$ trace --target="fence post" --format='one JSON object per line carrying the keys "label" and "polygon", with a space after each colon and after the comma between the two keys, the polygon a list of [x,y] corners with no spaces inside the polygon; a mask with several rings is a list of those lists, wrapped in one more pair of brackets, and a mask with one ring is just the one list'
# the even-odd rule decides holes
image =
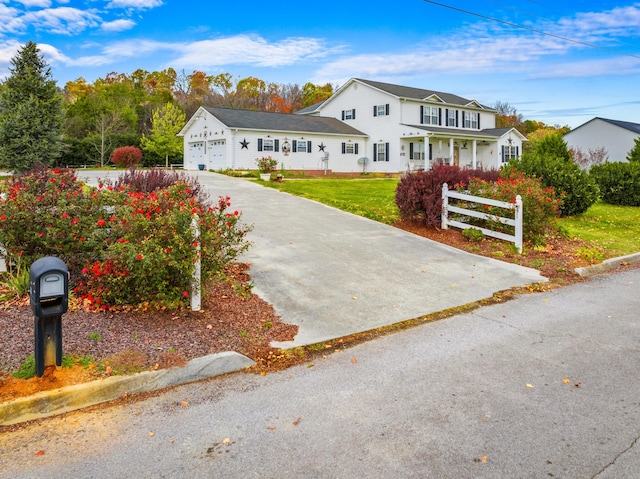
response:
{"label": "fence post", "polygon": [[523,247],[523,205],[521,196],[517,194],[515,205],[515,245],[519,253],[522,253]]}
{"label": "fence post", "polygon": [[191,284],[191,307],[192,311],[200,311],[201,307],[201,255],[199,219],[198,215],[194,213],[191,223],[191,229],[195,254],[194,267]]}
{"label": "fence post", "polygon": [[442,203],[441,226],[442,229],[448,229],[448,194],[447,196],[448,190],[448,184],[443,182],[442,189]]}

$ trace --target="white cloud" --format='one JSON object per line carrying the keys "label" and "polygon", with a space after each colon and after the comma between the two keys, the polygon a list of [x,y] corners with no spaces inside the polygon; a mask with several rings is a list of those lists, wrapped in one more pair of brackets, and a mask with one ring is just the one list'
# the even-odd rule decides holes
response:
{"label": "white cloud", "polygon": [[[45,9],[31,12],[30,11],[21,16],[15,16],[12,21],[0,28],[0,31],[16,32],[24,30],[28,26],[53,33],[65,35],[72,35],[77,34],[89,28],[97,27],[100,23],[101,19],[93,10],[84,10],[68,7],[59,7],[61,8]],[[0,19],[3,13],[0,10]]]}
{"label": "white cloud", "polygon": [[47,8],[51,6],[51,1],[49,0],[17,0],[17,2],[23,5],[28,8],[36,7],[43,8]]}
{"label": "white cloud", "polygon": [[113,21],[101,23],[101,30],[109,32],[117,32],[129,30],[135,26],[136,22],[132,20],[126,19],[121,19]]}
{"label": "white cloud", "polygon": [[17,9],[6,6],[4,3],[0,3],[0,33],[20,31],[25,27],[24,23],[19,17],[19,12]]}
{"label": "white cloud", "polygon": [[107,6],[107,8],[118,8],[138,10],[147,9],[158,7],[163,5],[163,0],[112,0]]}
{"label": "white cloud", "polygon": [[280,67],[295,64],[302,60],[311,60],[324,57],[332,50],[327,48],[322,40],[314,38],[287,38],[277,42],[271,43],[259,36],[237,35],[233,36],[176,45],[172,47],[180,54],[171,61],[178,67],[195,67],[202,68],[211,66],[234,65],[253,65],[263,67]]}

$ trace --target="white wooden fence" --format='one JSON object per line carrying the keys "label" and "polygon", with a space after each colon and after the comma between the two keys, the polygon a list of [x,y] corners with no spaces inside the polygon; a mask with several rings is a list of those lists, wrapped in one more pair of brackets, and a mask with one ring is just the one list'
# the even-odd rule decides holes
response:
{"label": "white wooden fence", "polygon": [[[463,229],[472,228],[479,229],[484,235],[493,237],[514,243],[519,253],[522,253],[523,239],[523,208],[521,196],[517,195],[515,203],[511,203],[485,198],[475,196],[454,191],[449,191],[447,183],[442,186],[442,229],[446,229],[450,226]],[[471,217],[487,220],[496,221],[514,227],[514,234],[512,235],[472,225],[459,221],[449,219],[449,213],[455,213]],[[502,217],[456,206],[449,205],[449,198],[459,199],[466,202],[477,203],[511,210],[515,210],[515,219]]]}

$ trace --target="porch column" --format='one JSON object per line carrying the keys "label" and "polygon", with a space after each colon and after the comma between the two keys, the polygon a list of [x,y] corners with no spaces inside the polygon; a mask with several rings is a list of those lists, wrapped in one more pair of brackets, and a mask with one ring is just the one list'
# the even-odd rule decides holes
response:
{"label": "porch column", "polygon": [[423,153],[424,157],[424,161],[423,170],[427,170],[431,169],[430,158],[429,159],[430,145],[430,137],[425,135],[424,140],[424,151]]}
{"label": "porch column", "polygon": [[451,165],[453,165],[454,157],[454,140],[455,139],[451,138],[449,140],[449,160],[448,164]]}
{"label": "porch column", "polygon": [[473,139],[472,144],[472,168],[475,169],[476,169],[477,165],[477,140],[475,139]]}

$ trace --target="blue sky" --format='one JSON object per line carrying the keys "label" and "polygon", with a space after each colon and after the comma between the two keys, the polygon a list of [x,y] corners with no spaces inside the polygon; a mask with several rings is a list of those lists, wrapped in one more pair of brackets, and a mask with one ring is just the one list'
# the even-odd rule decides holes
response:
{"label": "blue sky", "polygon": [[189,73],[197,69],[209,74],[230,73],[236,79],[253,76],[269,82],[300,84],[308,83],[341,85],[350,78],[357,77],[453,93],[493,106],[498,101],[510,103],[527,119],[575,127],[596,116],[640,123],[640,2],[619,0],[584,1],[520,0],[443,0],[437,3],[420,0],[399,0],[384,3],[356,0],[310,2],[290,1],[268,2],[248,0],[237,2],[177,0],[0,0],[0,78],[7,77],[10,60],[25,41],[37,42],[59,86],[83,76],[89,83],[112,72],[130,73],[139,68],[150,71],[172,68]]}

